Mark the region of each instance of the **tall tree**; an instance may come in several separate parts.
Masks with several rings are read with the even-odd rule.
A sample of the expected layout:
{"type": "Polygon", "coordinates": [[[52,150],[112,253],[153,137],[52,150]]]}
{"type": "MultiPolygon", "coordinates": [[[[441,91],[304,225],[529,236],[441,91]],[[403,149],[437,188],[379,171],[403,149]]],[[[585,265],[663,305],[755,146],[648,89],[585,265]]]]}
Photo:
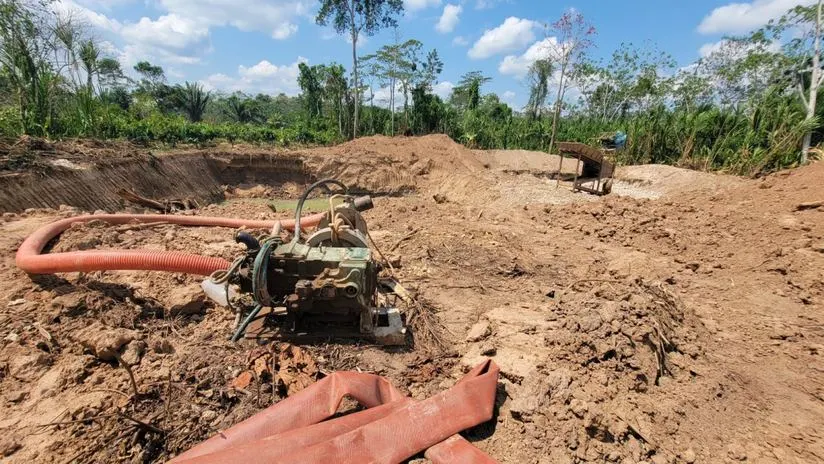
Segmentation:
{"type": "Polygon", "coordinates": [[[527,113],[531,119],[540,119],[549,91],[549,81],[553,72],[553,66],[552,62],[546,59],[541,59],[534,62],[530,67],[529,71],[530,95],[526,110],[527,113]]]}
{"type": "Polygon", "coordinates": [[[401,43],[397,39],[395,44],[382,46],[374,55],[369,55],[363,59],[374,63],[370,68],[388,89],[389,93],[390,123],[390,132],[393,136],[395,132],[395,116],[396,104],[395,99],[399,87],[405,98],[404,105],[405,111],[408,110],[408,99],[411,82],[415,77],[418,66],[417,59],[417,54],[422,45],[419,41],[412,39],[401,43]]]}
{"type": "Polygon", "coordinates": [[[428,52],[426,61],[421,68],[418,78],[418,83],[421,83],[428,87],[430,90],[443,70],[444,65],[436,49],[433,49],[428,52]]]}
{"type": "Polygon", "coordinates": [[[344,138],[344,109],[346,108],[348,89],[347,79],[345,77],[345,70],[343,66],[339,64],[334,63],[325,67],[324,82],[324,93],[331,104],[336,118],[340,136],[344,138]]]}
{"type": "Polygon", "coordinates": [[[464,74],[458,83],[454,88],[451,98],[451,102],[459,108],[474,110],[478,108],[481,100],[481,90],[483,85],[491,80],[491,78],[484,76],[481,71],[471,71],[464,74]]]}
{"type": "MultiPolygon", "coordinates": [[[[816,116],[817,101],[819,89],[824,81],[824,74],[821,61],[822,45],[822,27],[824,18],[822,14],[822,0],[818,0],[815,4],[808,6],[797,6],[791,10],[775,24],[771,24],[768,28],[780,33],[786,30],[790,30],[794,36],[786,48],[787,54],[796,58],[796,71],[798,95],[806,110],[806,123],[813,121],[816,116]]],[[[804,135],[800,159],[801,164],[807,164],[812,138],[812,130],[808,130],[804,135]]]]}
{"type": "Polygon", "coordinates": [[[134,66],[134,70],[141,76],[141,87],[148,88],[154,87],[165,82],[166,80],[164,71],[162,67],[153,65],[146,61],[141,61],[134,66]]]}
{"type": "Polygon", "coordinates": [[[354,99],[353,138],[357,137],[359,120],[360,90],[357,48],[359,35],[362,33],[368,36],[372,36],[382,28],[397,26],[396,16],[403,12],[403,0],[322,0],[316,19],[316,23],[323,26],[331,23],[338,34],[349,33],[352,45],[352,60],[354,99]]]}
{"type": "Polygon", "coordinates": [[[323,65],[310,66],[302,62],[299,65],[298,83],[302,91],[305,108],[310,122],[319,120],[322,116],[323,83],[322,82],[325,71],[323,65]]]}
{"type": "MultiPolygon", "coordinates": [[[[566,90],[569,85],[568,79],[570,74],[577,71],[577,67],[584,61],[586,50],[592,46],[592,37],[596,32],[594,26],[587,22],[583,15],[575,10],[569,10],[557,21],[551,25],[548,32],[552,32],[558,40],[557,46],[547,48],[549,56],[547,58],[553,61],[560,70],[549,147],[549,152],[553,151],[556,140],[558,123],[566,90]]],[[[558,186],[561,180],[558,176],[558,186]]],[[[563,156],[559,162],[563,163],[563,156]]],[[[559,172],[563,168],[559,165],[559,172]]]]}
{"type": "Polygon", "coordinates": [[[668,54],[660,52],[654,47],[650,46],[640,49],[631,44],[622,43],[618,50],[614,52],[608,62],[594,63],[584,62],[579,65],[579,69],[575,76],[576,82],[582,93],[582,100],[591,116],[605,122],[624,115],[633,110],[640,111],[660,102],[666,96],[672,79],[668,77],[675,68],[675,62],[668,54]]]}

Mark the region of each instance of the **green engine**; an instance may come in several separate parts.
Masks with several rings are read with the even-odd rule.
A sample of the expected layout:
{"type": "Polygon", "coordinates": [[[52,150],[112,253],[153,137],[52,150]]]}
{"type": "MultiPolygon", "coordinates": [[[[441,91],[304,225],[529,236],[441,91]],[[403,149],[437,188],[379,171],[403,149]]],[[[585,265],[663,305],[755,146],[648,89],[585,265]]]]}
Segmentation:
{"type": "MultiPolygon", "coordinates": [[[[368,231],[361,212],[373,208],[371,197],[330,196],[330,211],[313,233],[304,236],[299,226],[289,241],[284,240],[282,232],[277,226],[268,237],[259,240],[243,233],[238,235],[238,241],[246,244],[248,251],[233,275],[243,292],[251,294],[256,307],[237,331],[235,340],[252,320],[256,321],[253,330],[260,332],[262,322],[276,326],[281,334],[309,334],[317,336],[344,336],[371,337],[380,344],[397,345],[406,343],[406,329],[399,312],[390,302],[389,290],[385,293],[379,277],[381,268],[368,245],[368,231]]],[[[313,185],[304,195],[298,205],[296,217],[300,216],[301,207],[313,185]]]]}

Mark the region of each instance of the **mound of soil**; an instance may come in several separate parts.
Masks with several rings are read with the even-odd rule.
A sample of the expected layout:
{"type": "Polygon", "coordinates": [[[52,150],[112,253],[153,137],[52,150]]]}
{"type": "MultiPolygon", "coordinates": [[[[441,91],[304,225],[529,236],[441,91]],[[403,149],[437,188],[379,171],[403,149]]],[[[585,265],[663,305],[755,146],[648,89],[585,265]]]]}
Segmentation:
{"type": "MultiPolygon", "coordinates": [[[[366,345],[324,344],[313,346],[263,348],[227,342],[235,315],[202,299],[194,276],[116,272],[29,278],[14,267],[14,253],[21,240],[41,224],[78,211],[69,208],[4,215],[0,227],[0,277],[6,284],[0,294],[0,388],[4,409],[0,452],[8,462],[160,462],[256,412],[332,370],[358,369],[386,376],[417,400],[446,389],[482,357],[491,357],[502,367],[495,420],[463,433],[479,447],[503,463],[636,462],[820,462],[824,457],[819,428],[824,415],[824,163],[753,180],[659,167],[636,168],[620,174],[634,195],[599,197],[570,193],[568,185],[528,174],[504,174],[442,136],[419,138],[367,138],[337,147],[301,151],[272,172],[282,173],[280,191],[299,192],[299,175],[336,176],[359,189],[387,192],[366,215],[373,238],[394,262],[399,279],[431,307],[449,348],[440,352],[414,347],[400,353],[366,345]],[[128,364],[139,394],[134,396],[128,364]]],[[[239,250],[227,228],[187,229],[164,225],[114,228],[92,223],[70,229],[52,246],[55,251],[100,248],[173,250],[232,258],[239,250]]],[[[256,218],[287,217],[258,200],[239,198],[202,208],[193,214],[256,218]]],[[[244,151],[240,148],[215,157],[231,156],[232,175],[244,179],[243,166],[275,166],[283,156],[244,151]]]]}

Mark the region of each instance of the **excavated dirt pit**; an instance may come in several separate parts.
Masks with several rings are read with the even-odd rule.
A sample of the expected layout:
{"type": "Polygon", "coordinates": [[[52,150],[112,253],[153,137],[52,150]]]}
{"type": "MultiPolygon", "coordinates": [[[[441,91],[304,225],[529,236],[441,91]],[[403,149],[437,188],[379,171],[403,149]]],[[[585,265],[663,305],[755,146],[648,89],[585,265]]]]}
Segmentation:
{"type": "MultiPolygon", "coordinates": [[[[730,462],[803,463],[824,461],[824,313],[824,207],[801,204],[824,200],[824,163],[754,181],[656,166],[622,167],[612,195],[601,198],[569,192],[569,185],[531,175],[555,164],[529,152],[471,152],[443,137],[395,138],[376,137],[329,148],[272,153],[240,147],[185,154],[155,154],[167,166],[180,156],[227,160],[237,183],[248,184],[225,201],[202,207],[193,214],[259,219],[290,216],[288,211],[273,212],[261,198],[294,198],[312,178],[337,177],[363,191],[382,194],[366,217],[374,237],[386,254],[400,257],[399,278],[435,311],[449,348],[388,349],[355,342],[295,347],[229,343],[234,314],[201,299],[197,276],[141,272],[103,272],[30,278],[14,266],[14,254],[22,239],[44,223],[81,212],[71,206],[6,213],[0,226],[0,406],[0,453],[7,462],[161,462],[244,419],[331,371],[355,369],[384,375],[417,400],[442,391],[483,358],[492,357],[502,368],[494,421],[464,432],[464,436],[497,460],[507,463],[615,462],[620,463],[730,462]],[[303,177],[274,179],[261,168],[262,158],[268,163],[300,163],[303,177]],[[134,398],[128,374],[105,348],[113,345],[131,366],[140,395],[134,398]]],[[[66,231],[51,251],[117,248],[186,251],[230,259],[238,252],[232,230],[219,228],[137,227],[88,223],[66,231]]],[[[88,153],[71,158],[57,154],[77,165],[100,165],[100,158],[88,153]]],[[[41,187],[27,180],[14,199],[41,187]]],[[[21,172],[46,176],[33,165],[21,172]]],[[[212,174],[215,186],[229,178],[212,174]]],[[[152,186],[156,179],[131,179],[152,186]]],[[[84,147],[86,153],[112,148],[84,147]]],[[[3,207],[15,212],[11,199],[3,207]]]]}

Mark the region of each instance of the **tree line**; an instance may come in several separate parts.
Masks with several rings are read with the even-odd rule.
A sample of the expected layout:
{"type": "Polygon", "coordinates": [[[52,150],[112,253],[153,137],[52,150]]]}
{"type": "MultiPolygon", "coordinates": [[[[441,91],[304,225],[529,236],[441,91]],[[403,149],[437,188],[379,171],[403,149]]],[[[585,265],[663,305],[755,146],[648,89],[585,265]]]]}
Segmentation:
{"type": "Polygon", "coordinates": [[[436,49],[427,49],[420,40],[401,38],[396,19],[403,11],[402,0],[323,0],[316,20],[319,25],[329,25],[352,42],[352,63],[299,64],[298,96],[210,92],[197,82],[170,84],[163,69],[144,60],[126,72],[117,60],[106,56],[81,25],[51,12],[47,3],[0,0],[0,136],[123,138],[139,143],[206,144],[222,141],[280,144],[332,144],[362,135],[421,135],[441,132],[472,148],[516,148],[550,151],[559,139],[593,143],[620,130],[628,134],[628,145],[617,156],[624,163],[663,163],[753,175],[805,162],[822,138],[819,98],[821,89],[821,4],[794,7],[781,18],[745,36],[726,38],[691,66],[679,69],[671,57],[651,44],[621,44],[607,60],[593,60],[590,50],[597,30],[579,13],[571,11],[547,26],[544,55],[530,65],[524,84],[530,94],[525,108],[515,109],[484,89],[493,78],[478,71],[465,72],[446,99],[434,93],[444,66],[436,49]],[[394,31],[394,39],[369,55],[358,56],[357,40],[386,28],[394,31]],[[379,93],[388,101],[375,101],[379,93]]]}

